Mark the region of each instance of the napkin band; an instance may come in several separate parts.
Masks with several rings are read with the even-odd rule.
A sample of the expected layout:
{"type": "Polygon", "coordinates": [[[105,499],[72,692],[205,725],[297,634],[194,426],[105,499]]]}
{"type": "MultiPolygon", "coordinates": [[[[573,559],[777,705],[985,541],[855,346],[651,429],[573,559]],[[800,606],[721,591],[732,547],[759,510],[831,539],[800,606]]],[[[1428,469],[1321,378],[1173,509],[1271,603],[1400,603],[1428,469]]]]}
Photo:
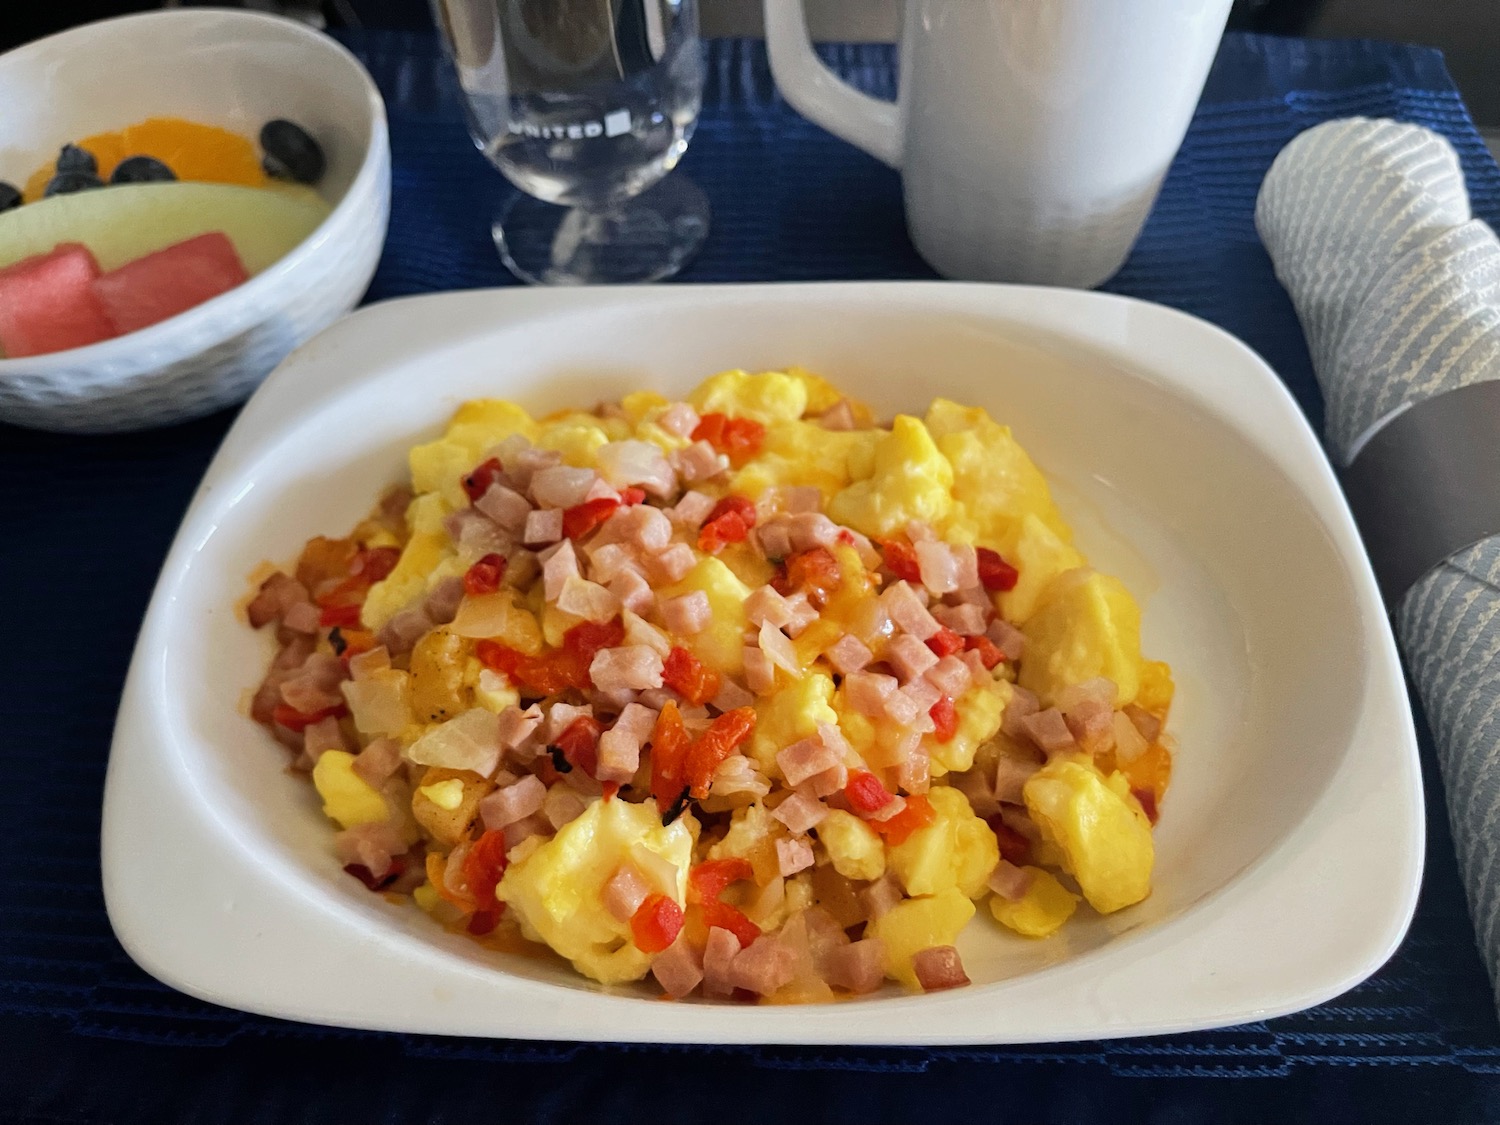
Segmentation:
{"type": "Polygon", "coordinates": [[[1387,608],[1393,609],[1408,589],[1429,571],[1460,550],[1500,533],[1500,380],[1496,378],[1453,389],[1421,401],[1395,415],[1365,442],[1342,475],[1346,495],[1362,534],[1387,608]]]}

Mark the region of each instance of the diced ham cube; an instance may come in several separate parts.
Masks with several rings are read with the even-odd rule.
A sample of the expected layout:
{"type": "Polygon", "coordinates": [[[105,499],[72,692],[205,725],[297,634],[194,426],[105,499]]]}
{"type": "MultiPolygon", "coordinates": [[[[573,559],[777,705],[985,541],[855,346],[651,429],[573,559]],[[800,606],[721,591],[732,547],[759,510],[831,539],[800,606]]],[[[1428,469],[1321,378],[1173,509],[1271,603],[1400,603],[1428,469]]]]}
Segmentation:
{"type": "Polygon", "coordinates": [[[906,806],[905,798],[899,795],[893,795],[891,800],[876,809],[864,814],[864,818],[868,820],[881,821],[887,820],[901,812],[906,806]]]}
{"type": "Polygon", "coordinates": [[[1100,703],[1112,709],[1118,693],[1117,685],[1111,679],[1100,676],[1079,683],[1067,685],[1056,693],[1055,705],[1066,714],[1077,706],[1086,702],[1100,703]]]}
{"type": "Polygon", "coordinates": [[[490,553],[508,554],[515,544],[515,536],[503,530],[490,518],[473,507],[457,509],[443,518],[443,526],[461,552],[468,556],[477,558],[490,553]]]}
{"type": "Polygon", "coordinates": [[[926,750],[919,747],[905,757],[898,769],[897,774],[900,787],[910,794],[921,794],[927,792],[930,786],[930,756],[926,750]]]}
{"type": "Polygon", "coordinates": [[[501,747],[508,752],[515,751],[534,737],[540,728],[543,718],[539,705],[534,704],[524,710],[514,705],[505,708],[498,716],[498,736],[501,747]]]}
{"type": "Polygon", "coordinates": [[[638,504],[618,509],[604,522],[603,531],[607,539],[627,544],[644,556],[664,550],[672,543],[672,523],[661,510],[646,504],[638,504]]]}
{"type": "Polygon", "coordinates": [[[673,453],[672,462],[684,483],[694,483],[712,479],[726,472],[729,467],[728,458],[716,451],[707,440],[699,440],[673,453]]]}
{"type": "Polygon", "coordinates": [[[802,835],[822,822],[828,814],[828,808],[816,799],[799,792],[794,792],[771,811],[771,815],[785,826],[794,835],[802,835]]]}
{"type": "Polygon", "coordinates": [[[640,748],[650,735],[657,718],[657,712],[637,703],[630,703],[623,710],[612,726],[602,734],[598,746],[598,766],[595,776],[601,781],[627,782],[632,778],[639,767],[640,748]]]}
{"type": "Polygon", "coordinates": [[[805,738],[784,748],[776,754],[776,761],[788,785],[795,788],[813,776],[840,764],[839,755],[827,746],[821,738],[805,738]]]}
{"type": "Polygon", "coordinates": [[[741,951],[738,938],[730,931],[719,927],[710,927],[703,955],[703,988],[706,995],[729,996],[735,987],[731,980],[730,973],[732,963],[741,951]]]}
{"type": "Polygon", "coordinates": [[[1020,721],[1026,733],[1039,749],[1049,756],[1078,749],[1078,745],[1061,712],[1054,707],[1023,717],[1020,721]]]}
{"type": "Polygon", "coordinates": [[[663,687],[663,658],[652,648],[645,645],[625,645],[616,648],[600,650],[595,656],[590,666],[590,676],[598,690],[606,692],[621,690],[639,691],[663,687]]]}
{"type": "Polygon", "coordinates": [[[538,777],[528,774],[511,785],[494,790],[480,801],[478,809],[486,830],[499,830],[526,818],[541,810],[548,791],[538,777]]]}
{"type": "Polygon", "coordinates": [[[888,872],[858,892],[859,900],[870,920],[877,920],[903,899],[904,894],[901,884],[892,873],[888,872]]]}
{"type": "Polygon", "coordinates": [[[573,544],[570,540],[564,540],[561,545],[551,551],[543,564],[544,597],[547,602],[556,602],[561,594],[568,579],[581,577],[573,544]]]}
{"type": "Polygon", "coordinates": [[[977,550],[974,546],[965,544],[952,545],[952,550],[956,565],[957,587],[961,591],[969,591],[978,590],[983,597],[984,593],[979,575],[977,550]]]}
{"type": "Polygon", "coordinates": [[[775,687],[775,666],[768,655],[760,648],[754,645],[746,645],[743,649],[743,668],[746,684],[749,690],[757,695],[768,695],[775,687]]]}
{"type": "Polygon", "coordinates": [[[940,595],[956,591],[960,588],[958,580],[958,563],[951,547],[941,541],[929,540],[914,543],[922,585],[933,594],[940,595]]]}
{"type": "Polygon", "coordinates": [[[1007,662],[1013,663],[1021,659],[1024,654],[1026,645],[1026,636],[1018,629],[997,616],[987,627],[987,635],[1000,651],[1007,662]]]}
{"type": "Polygon", "coordinates": [[[675,543],[660,553],[650,557],[650,563],[658,580],[665,583],[673,583],[683,579],[696,563],[697,557],[692,548],[684,543],[675,543]]]}
{"type": "MultiPolygon", "coordinates": [[[[548,820],[539,812],[507,826],[502,830],[507,853],[526,840],[534,836],[544,836],[551,835],[553,830],[548,820]]],[[[582,771],[572,771],[578,774],[582,771]]]]}
{"type": "Polygon", "coordinates": [[[626,863],[620,866],[601,888],[600,897],[606,909],[618,921],[628,921],[652,892],[652,886],[632,864],[626,863]]]}
{"type": "Polygon", "coordinates": [[[685,933],[680,933],[673,945],[659,955],[652,961],[651,972],[668,997],[679,999],[688,995],[704,980],[703,957],[702,952],[696,949],[687,938],[685,933]]]}
{"type": "Polygon", "coordinates": [[[924,642],[941,628],[919,598],[915,590],[906,581],[897,581],[890,585],[880,596],[880,600],[891,620],[903,631],[924,642]]]}
{"type": "Polygon", "coordinates": [[[724,676],[721,680],[719,693],[711,701],[712,705],[722,712],[753,705],[756,697],[753,693],[730,677],[724,676]]]}
{"type": "Polygon", "coordinates": [[[804,838],[777,839],[776,848],[780,874],[784,877],[789,877],[812,866],[814,861],[814,854],[811,844],[804,838]]]}
{"type": "Polygon", "coordinates": [[[331,716],[308,725],[303,731],[303,754],[306,761],[315,765],[322,754],[330,750],[347,750],[348,748],[338,719],[331,716]]]}
{"type": "Polygon", "coordinates": [[[916,709],[919,716],[926,716],[932,707],[942,698],[942,694],[937,687],[928,680],[916,680],[902,688],[901,692],[911,700],[916,709]]]}
{"type": "Polygon", "coordinates": [[[972,681],[972,672],[968,665],[955,654],[944,657],[925,673],[925,679],[943,695],[956,700],[966,691],[972,681]]]}
{"type": "Polygon", "coordinates": [[[731,984],[763,996],[769,995],[790,982],[795,974],[796,964],[794,952],[782,943],[776,935],[764,934],[738,953],[730,964],[729,977],[731,984]]]}
{"type": "Polygon", "coordinates": [[[830,547],[837,539],[839,528],[826,516],[817,511],[793,514],[781,517],[787,521],[790,542],[793,552],[801,552],[820,547],[830,547]]]}
{"type": "Polygon", "coordinates": [[[801,788],[819,799],[830,797],[841,792],[848,783],[848,768],[841,762],[807,779],[801,788]]]}
{"type": "Polygon", "coordinates": [[[977,636],[985,633],[987,626],[987,616],[982,606],[969,604],[933,606],[930,612],[940,624],[963,636],[977,636]]]}
{"type": "Polygon", "coordinates": [[[299,601],[288,607],[282,617],[282,624],[288,629],[305,634],[317,633],[321,625],[321,614],[319,608],[311,602],[299,601]]]}
{"type": "Polygon", "coordinates": [[[960,774],[950,774],[950,784],[965,795],[975,815],[984,818],[997,814],[1001,809],[993,791],[992,780],[984,770],[976,768],[960,774]]]}
{"type": "Polygon", "coordinates": [[[522,541],[526,546],[543,546],[558,542],[563,536],[563,509],[539,509],[529,511],[524,527],[522,541]]]}
{"type": "Polygon", "coordinates": [[[675,636],[691,636],[700,633],[711,622],[711,606],[706,593],[700,590],[661,601],[661,611],[663,623],[668,631],[675,636]]]}
{"type": "Polygon", "coordinates": [[[520,534],[525,528],[532,506],[523,495],[500,483],[494,483],[473,505],[482,512],[503,529],[514,534],[520,534]]]}
{"type": "Polygon", "coordinates": [[[1016,902],[1023,898],[1029,889],[1034,877],[1034,873],[1010,863],[1002,858],[988,878],[987,885],[991,891],[1007,901],[1016,902]]]}
{"type": "Polygon", "coordinates": [[[537,470],[530,478],[530,492],[537,505],[544,508],[566,509],[582,503],[598,477],[594,470],[563,465],[556,465],[537,470]]]}
{"type": "Polygon", "coordinates": [[[871,937],[830,949],[824,957],[824,976],[829,984],[856,994],[870,993],[879,988],[884,978],[884,947],[880,939],[871,937]]]}
{"type": "Polygon", "coordinates": [[[619,614],[622,608],[622,600],[610,589],[572,574],[566,579],[556,601],[557,609],[595,623],[602,624],[610,621],[619,614]]]}
{"type": "Polygon", "coordinates": [[[696,490],[690,490],[683,494],[676,505],[666,513],[672,523],[687,530],[696,531],[701,525],[715,506],[715,500],[707,494],[696,490]]]}
{"type": "Polygon", "coordinates": [[[768,559],[783,559],[792,553],[790,530],[785,521],[773,521],[757,526],[752,533],[752,541],[758,551],[768,559]]]}
{"type": "Polygon", "coordinates": [[[890,639],[883,657],[903,681],[908,683],[919,679],[938,663],[938,658],[927,645],[913,635],[903,634],[890,639]]]}
{"type": "Polygon", "coordinates": [[[454,620],[465,595],[463,580],[455,575],[438,581],[429,591],[423,606],[428,617],[436,624],[446,624],[454,620]]]}
{"type": "Polygon", "coordinates": [[[417,641],[434,627],[434,623],[423,608],[419,606],[398,611],[379,632],[378,639],[391,656],[399,656],[410,652],[417,641]]]}
{"type": "Polygon", "coordinates": [[[275,572],[261,584],[256,596],[247,607],[247,616],[252,627],[257,629],[283,616],[293,605],[310,604],[310,593],[304,585],[285,573],[275,572]]]}
{"type": "Polygon", "coordinates": [[[777,490],[783,511],[789,514],[814,513],[820,511],[823,502],[821,489],[816,486],[788,486],[777,490]]]}
{"type": "Polygon", "coordinates": [[[313,652],[295,673],[283,681],[280,686],[281,697],[286,704],[303,713],[313,713],[343,705],[344,698],[338,684],[345,678],[343,664],[330,652],[313,652]]]}
{"type": "Polygon", "coordinates": [[[885,716],[886,700],[896,692],[899,683],[894,677],[881,673],[861,672],[848,674],[843,681],[843,690],[849,706],[857,712],[871,718],[881,718],[885,716]]]}
{"type": "Polygon", "coordinates": [[[372,786],[378,788],[400,768],[402,763],[400,743],[393,738],[378,738],[369,743],[356,757],[351,767],[355,774],[372,786]]]}
{"type": "Polygon", "coordinates": [[[649,583],[635,570],[624,570],[607,583],[609,592],[617,598],[622,607],[640,615],[645,614],[655,605],[656,597],[649,583]]]}
{"type": "Polygon", "coordinates": [[[819,416],[819,422],[822,427],[831,431],[851,431],[857,428],[857,421],[851,405],[847,399],[840,398],[835,404],[819,416]]]}
{"type": "Polygon", "coordinates": [[[517,489],[524,492],[530,489],[532,480],[538,471],[559,465],[562,456],[557,450],[545,450],[531,447],[522,435],[513,435],[488,452],[486,456],[496,456],[506,468],[506,474],[517,489]]]}
{"type": "Polygon", "coordinates": [[[819,618],[819,610],[809,602],[806,593],[798,592],[787,599],[790,619],[784,630],[789,637],[796,638],[814,621],[819,618]]]}
{"type": "Polygon", "coordinates": [[[1136,728],[1144,740],[1148,743],[1154,743],[1160,736],[1163,724],[1156,715],[1133,703],[1125,706],[1123,712],[1136,728]]]}
{"type": "Polygon", "coordinates": [[[1114,711],[1109,703],[1097,698],[1084,698],[1064,711],[1064,719],[1074,738],[1086,753],[1093,755],[1101,754],[1113,748],[1115,743],[1114,724],[1114,711]]]}
{"type": "Polygon", "coordinates": [[[1040,769],[1041,763],[1033,759],[1016,757],[1010,754],[1001,754],[997,761],[992,788],[996,801],[1020,805],[1023,801],[1024,784],[1040,769]]]}
{"type": "Polygon", "coordinates": [[[751,624],[757,627],[769,623],[774,629],[782,629],[792,621],[791,608],[782,594],[769,585],[762,585],[753,591],[744,603],[746,617],[751,624]]]}
{"type": "Polygon", "coordinates": [[[621,497],[618,491],[601,478],[593,482],[584,498],[585,503],[598,500],[609,500],[618,502],[621,497]]]}
{"type": "Polygon", "coordinates": [[[852,634],[845,634],[823,653],[837,672],[845,675],[863,670],[874,659],[871,650],[857,637],[852,634]]]}
{"type": "Polygon", "coordinates": [[[701,421],[699,413],[687,402],[673,402],[663,409],[656,419],[657,424],[670,433],[682,438],[689,438],[701,421]]]}
{"type": "Polygon", "coordinates": [[[915,700],[902,691],[890,692],[883,700],[883,717],[900,727],[911,727],[922,713],[915,700]]]}
{"type": "Polygon", "coordinates": [[[1040,709],[1040,704],[1036,694],[1013,684],[1011,697],[1003,714],[1002,723],[1002,732],[1014,739],[1030,738],[1029,732],[1022,721],[1026,716],[1037,713],[1040,709]]]}
{"type": "Polygon", "coordinates": [[[547,713],[545,739],[549,745],[555,742],[562,732],[578,718],[593,717],[594,709],[590,704],[576,705],[559,702],[552,705],[547,713]]]}
{"type": "Polygon", "coordinates": [[[919,983],[925,992],[929,992],[968,985],[972,982],[965,973],[959,953],[954,946],[935,946],[919,951],[913,958],[913,967],[919,983]]]}
{"type": "Polygon", "coordinates": [[[836,724],[823,721],[818,721],[816,725],[819,739],[839,760],[844,760],[853,755],[854,751],[840,729],[836,724]]]}
{"type": "Polygon", "coordinates": [[[359,825],[337,833],[334,838],[334,849],[339,862],[346,865],[355,864],[365,867],[374,879],[382,879],[390,872],[393,857],[406,853],[407,846],[398,827],[388,822],[378,822],[359,825]]]}
{"type": "Polygon", "coordinates": [[[588,557],[588,576],[592,581],[607,584],[620,574],[631,571],[639,572],[641,566],[633,549],[627,545],[614,542],[606,542],[596,536],[585,551],[588,557]]]}

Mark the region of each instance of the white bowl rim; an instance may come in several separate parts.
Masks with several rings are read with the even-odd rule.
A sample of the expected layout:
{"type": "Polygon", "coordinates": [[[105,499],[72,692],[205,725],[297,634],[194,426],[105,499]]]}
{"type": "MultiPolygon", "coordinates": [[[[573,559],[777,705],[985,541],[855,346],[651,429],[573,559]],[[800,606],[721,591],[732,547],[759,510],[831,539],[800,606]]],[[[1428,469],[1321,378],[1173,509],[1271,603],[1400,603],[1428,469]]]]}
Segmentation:
{"type": "MultiPolygon", "coordinates": [[[[317,44],[348,65],[364,89],[370,122],[357,174],[323,220],[291,250],[265,270],[232,289],[158,323],[89,345],[33,356],[0,359],[0,380],[15,378],[43,378],[52,373],[115,364],[126,367],[138,349],[163,343],[190,318],[214,315],[246,297],[266,291],[316,253],[331,225],[349,215],[355,200],[365,198],[382,171],[387,121],[383,98],[367,70],[347,48],[332,37],[295,20],[264,13],[224,8],[179,8],[126,14],[82,25],[33,41],[0,56],[0,60],[47,45],[56,45],[73,37],[97,34],[104,27],[164,20],[272,25],[294,37],[317,44]]],[[[236,319],[225,319],[214,340],[205,342],[204,349],[243,330],[245,326],[236,319]]]]}

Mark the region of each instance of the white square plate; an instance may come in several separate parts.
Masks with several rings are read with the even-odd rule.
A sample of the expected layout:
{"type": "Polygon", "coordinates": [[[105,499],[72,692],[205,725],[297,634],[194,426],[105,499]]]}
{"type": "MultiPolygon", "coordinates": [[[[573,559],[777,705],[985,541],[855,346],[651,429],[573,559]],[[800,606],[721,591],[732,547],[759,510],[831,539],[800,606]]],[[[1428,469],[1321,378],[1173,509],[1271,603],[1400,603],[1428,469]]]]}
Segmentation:
{"type": "Polygon", "coordinates": [[[478,291],[402,300],[358,311],[295,353],[257,392],[226,439],[184,519],[143,626],[122,702],[108,774],[103,827],[104,886],[113,927],[132,957],[167,984],[218,1003],[297,1020],[421,1032],[574,1040],[930,1044],[1060,1040],[1182,1031],[1261,1019],[1322,1002],[1364,979],[1392,954],[1412,914],[1422,866],[1423,818],[1415,738],[1394,643],[1354,526],[1318,442],[1276,376],[1240,342],[1197,319],[1147,303],[1096,293],[943,283],[478,291]],[[1172,724],[1182,746],[1159,828],[1155,890],[1146,902],[1107,918],[1078,919],[1053,939],[1032,943],[1004,932],[981,911],[959,942],[974,987],[922,997],[890,991],[863,1001],[797,1008],[654,1000],[641,988],[601,989],[547,960],[495,954],[439,928],[413,906],[389,904],[340,871],[312,788],[284,771],[284,753],[245,716],[241,701],[263,674],[269,642],[238,621],[233,607],[258,561],[290,559],[310,535],[345,532],[404,470],[407,447],[435,435],[462,399],[496,394],[544,411],[649,387],[678,395],[715,370],[794,365],[819,371],[885,413],[922,410],[935,394],[985,406],[1014,431],[1047,473],[1092,562],[1122,577],[1144,602],[1146,652],[1172,662],[1180,686],[1172,724]]]}

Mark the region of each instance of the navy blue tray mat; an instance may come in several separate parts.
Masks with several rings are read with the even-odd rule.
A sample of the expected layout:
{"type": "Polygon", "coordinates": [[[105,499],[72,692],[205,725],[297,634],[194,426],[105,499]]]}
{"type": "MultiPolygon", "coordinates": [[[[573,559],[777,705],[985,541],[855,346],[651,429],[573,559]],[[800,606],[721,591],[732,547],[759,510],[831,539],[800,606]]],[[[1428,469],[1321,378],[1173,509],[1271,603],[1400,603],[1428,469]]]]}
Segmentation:
{"type": "MultiPolygon", "coordinates": [[[[232,413],[168,429],[121,437],[71,438],[0,427],[0,580],[12,627],[0,664],[4,703],[0,816],[10,827],[12,861],[0,867],[0,1120],[170,1122],[516,1121],[770,1119],[799,1106],[813,1120],[870,1122],[954,1113],[1030,1121],[1219,1121],[1500,1120],[1500,1032],[1466,913],[1425,728],[1430,858],[1413,930],[1392,961],[1365,984],[1311,1012],[1223,1031],[1131,1041],[971,1049],[612,1047],[357,1033],[248,1016],[202,1003],[161,986],[132,965],[110,933],[98,884],[98,813],[113,713],[136,629],[176,524],[232,413]]],[[[1107,288],[1181,307],[1236,332],[1275,366],[1316,424],[1322,411],[1296,320],[1252,228],[1253,195],[1271,158],[1294,133],[1327,118],[1358,113],[1417,121],[1447,134],[1464,160],[1477,213],[1500,220],[1500,179],[1435,51],[1376,43],[1290,41],[1231,34],[1220,53],[1194,124],[1135,253],[1107,288]]],[[[758,43],[713,42],[705,111],[685,165],[713,200],[715,230],[684,282],[931,277],[905,237],[896,175],[801,119],[776,96],[758,43]]],[[[373,32],[345,36],[378,80],[390,106],[395,167],[391,235],[369,298],[508,282],[487,241],[489,215],[510,190],[471,146],[431,37],[373,32]]],[[[837,46],[824,57],[869,92],[890,97],[897,81],[890,48],[837,46]]]]}

